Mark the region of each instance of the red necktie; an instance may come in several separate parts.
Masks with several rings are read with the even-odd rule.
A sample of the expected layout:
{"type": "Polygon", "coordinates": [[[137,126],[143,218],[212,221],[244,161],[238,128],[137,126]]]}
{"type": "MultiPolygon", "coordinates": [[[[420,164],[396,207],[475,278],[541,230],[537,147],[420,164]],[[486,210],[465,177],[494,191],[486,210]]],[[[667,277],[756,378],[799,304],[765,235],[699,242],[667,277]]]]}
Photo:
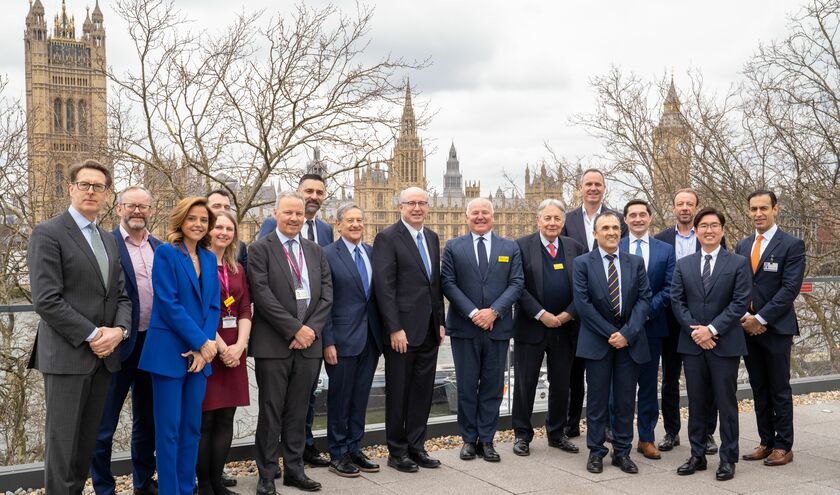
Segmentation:
{"type": "Polygon", "coordinates": [[[549,243],[548,246],[547,245],[551,257],[553,258],[556,257],[556,248],[554,244],[553,243],[549,243]]]}

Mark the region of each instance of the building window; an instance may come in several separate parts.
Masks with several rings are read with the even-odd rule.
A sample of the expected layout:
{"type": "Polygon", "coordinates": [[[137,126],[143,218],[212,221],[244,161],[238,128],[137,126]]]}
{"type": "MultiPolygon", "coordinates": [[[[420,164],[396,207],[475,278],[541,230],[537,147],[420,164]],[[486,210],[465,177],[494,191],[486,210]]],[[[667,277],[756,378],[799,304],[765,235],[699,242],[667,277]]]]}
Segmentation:
{"type": "Polygon", "coordinates": [[[80,133],[87,133],[88,129],[88,116],[87,103],[83,100],[78,101],[78,120],[79,118],[78,126],[80,133]]]}
{"type": "Polygon", "coordinates": [[[76,126],[75,107],[73,100],[68,100],[66,104],[66,123],[67,131],[71,133],[75,131],[76,126]]]}
{"type": "Polygon", "coordinates": [[[54,102],[54,130],[58,131],[62,130],[62,104],[60,99],[56,98],[54,102]]]}

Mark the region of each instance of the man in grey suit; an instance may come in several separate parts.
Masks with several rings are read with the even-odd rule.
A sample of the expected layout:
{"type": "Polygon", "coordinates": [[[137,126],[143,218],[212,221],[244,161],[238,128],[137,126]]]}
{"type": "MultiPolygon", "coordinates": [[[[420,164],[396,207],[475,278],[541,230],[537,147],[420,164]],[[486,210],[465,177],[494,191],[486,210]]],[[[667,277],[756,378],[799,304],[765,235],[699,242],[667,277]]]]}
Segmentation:
{"type": "Polygon", "coordinates": [[[124,277],[114,236],[96,224],[96,218],[105,202],[112,183],[111,171],[97,161],[87,160],[68,169],[71,204],[67,211],[36,226],[32,233],[28,250],[28,262],[33,304],[36,312],[41,318],[28,367],[40,370],[44,377],[46,412],[44,471],[46,492],[52,494],[82,494],[93,452],[112,373],[120,369],[119,344],[128,337],[131,323],[131,303],[124,290],[124,277]]]}
{"type": "Polygon", "coordinates": [[[300,193],[288,191],[279,194],[274,214],[277,226],[274,231],[250,246],[248,275],[254,312],[250,349],[255,361],[255,373],[259,389],[259,409],[256,436],[256,461],[259,471],[258,494],[276,494],[274,482],[281,446],[279,438],[281,433],[285,469],[284,484],[308,491],[320,490],[321,484],[304,475],[305,422],[310,392],[319,370],[322,351],[320,336],[330,314],[333,297],[330,269],[324,252],[318,245],[299,236],[304,220],[304,199],[300,193]]]}

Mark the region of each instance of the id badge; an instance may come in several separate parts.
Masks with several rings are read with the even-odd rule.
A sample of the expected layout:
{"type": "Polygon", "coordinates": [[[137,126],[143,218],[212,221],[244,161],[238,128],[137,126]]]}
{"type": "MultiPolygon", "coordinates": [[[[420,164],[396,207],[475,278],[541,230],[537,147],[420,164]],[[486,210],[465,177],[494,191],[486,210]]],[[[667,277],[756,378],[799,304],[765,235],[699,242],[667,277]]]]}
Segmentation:
{"type": "Polygon", "coordinates": [[[295,290],[295,295],[297,300],[305,300],[310,298],[309,291],[305,288],[299,288],[295,290]]]}
{"type": "Polygon", "coordinates": [[[763,271],[770,272],[778,272],[778,262],[765,262],[763,267],[763,271]]]}
{"type": "Polygon", "coordinates": [[[222,318],[222,324],[223,322],[222,328],[237,328],[237,318],[233,316],[227,316],[222,318]]]}

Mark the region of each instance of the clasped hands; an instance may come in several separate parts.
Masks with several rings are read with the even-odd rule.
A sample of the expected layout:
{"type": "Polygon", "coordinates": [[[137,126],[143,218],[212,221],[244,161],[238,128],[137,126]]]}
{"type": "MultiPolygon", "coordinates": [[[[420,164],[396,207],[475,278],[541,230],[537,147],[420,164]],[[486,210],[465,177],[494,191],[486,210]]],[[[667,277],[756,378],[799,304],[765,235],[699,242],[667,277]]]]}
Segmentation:
{"type": "Polygon", "coordinates": [[[313,329],[306,325],[303,325],[296,333],[289,345],[289,349],[307,349],[313,344],[316,339],[317,335],[313,329]]]}
{"type": "Polygon", "coordinates": [[[608,343],[616,349],[620,349],[628,346],[629,344],[626,338],[619,332],[615,332],[608,338],[608,343]]]}
{"type": "Polygon", "coordinates": [[[238,342],[230,345],[226,344],[217,334],[217,340],[218,356],[224,365],[231,368],[239,366],[241,354],[245,351],[245,346],[238,343],[238,342]]]}
{"type": "Polygon", "coordinates": [[[183,358],[192,355],[193,359],[192,365],[188,368],[188,372],[197,373],[203,370],[204,367],[214,359],[218,351],[216,340],[208,340],[200,347],[199,351],[189,351],[181,354],[183,358]]]}
{"type": "Polygon", "coordinates": [[[690,328],[692,329],[691,336],[694,342],[704,350],[712,350],[716,345],[714,338],[714,336],[708,326],[704,325],[691,325],[690,328]]]}
{"type": "Polygon", "coordinates": [[[492,308],[486,308],[479,310],[471,317],[471,321],[477,326],[486,331],[491,331],[493,327],[494,323],[496,319],[496,315],[492,308]]]}
{"type": "Polygon", "coordinates": [[[767,329],[766,326],[762,325],[754,315],[747,314],[742,317],[740,321],[744,330],[748,335],[752,336],[756,336],[766,332],[767,329]]]}
{"type": "Polygon", "coordinates": [[[98,358],[103,359],[113,353],[116,348],[123,341],[123,330],[118,327],[99,327],[97,333],[89,343],[91,349],[98,358]]]}
{"type": "Polygon", "coordinates": [[[546,327],[551,328],[558,328],[572,319],[571,315],[568,312],[564,311],[556,315],[553,314],[545,310],[542,315],[540,315],[539,321],[543,323],[546,327]]]}

